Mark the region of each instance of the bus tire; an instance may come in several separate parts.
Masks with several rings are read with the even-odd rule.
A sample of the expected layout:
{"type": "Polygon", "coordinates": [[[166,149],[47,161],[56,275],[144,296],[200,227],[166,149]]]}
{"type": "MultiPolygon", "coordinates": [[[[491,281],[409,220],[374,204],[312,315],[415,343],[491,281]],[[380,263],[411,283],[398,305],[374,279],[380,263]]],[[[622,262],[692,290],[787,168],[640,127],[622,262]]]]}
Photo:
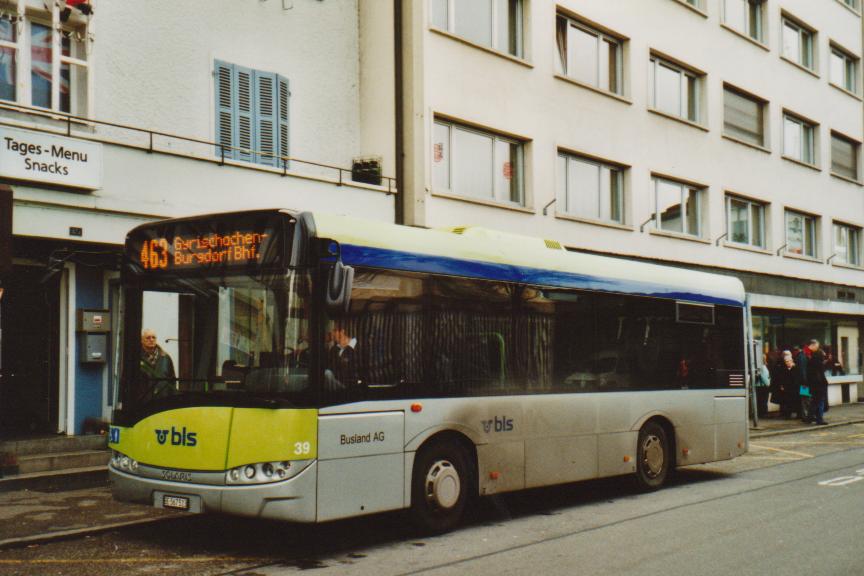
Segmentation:
{"type": "Polygon", "coordinates": [[[410,513],[415,526],[424,533],[442,533],[454,528],[460,521],[468,503],[471,482],[469,460],[465,450],[456,442],[439,441],[422,448],[415,457],[412,476],[412,496],[410,513]]]}
{"type": "Polygon", "coordinates": [[[637,442],[636,480],[640,490],[651,491],[661,488],[671,477],[671,470],[674,465],[672,458],[671,446],[666,429],[657,422],[649,421],[640,429],[637,442]]]}

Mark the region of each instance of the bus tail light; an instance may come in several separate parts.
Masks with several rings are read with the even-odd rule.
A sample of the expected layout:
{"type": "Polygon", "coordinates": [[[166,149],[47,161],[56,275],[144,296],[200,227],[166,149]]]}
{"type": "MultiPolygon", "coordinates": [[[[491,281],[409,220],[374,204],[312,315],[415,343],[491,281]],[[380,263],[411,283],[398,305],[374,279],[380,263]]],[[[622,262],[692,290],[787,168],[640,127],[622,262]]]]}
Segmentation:
{"type": "Polygon", "coordinates": [[[423,407],[421,403],[413,403],[410,408],[413,413],[418,413],[422,411],[423,407]]]}

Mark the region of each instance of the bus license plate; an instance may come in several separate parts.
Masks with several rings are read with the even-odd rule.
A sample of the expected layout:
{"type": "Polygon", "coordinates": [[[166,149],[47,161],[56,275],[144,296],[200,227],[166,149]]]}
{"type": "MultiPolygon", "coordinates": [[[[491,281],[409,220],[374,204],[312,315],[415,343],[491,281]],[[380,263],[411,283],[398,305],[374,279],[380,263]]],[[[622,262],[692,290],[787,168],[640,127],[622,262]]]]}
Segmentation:
{"type": "Polygon", "coordinates": [[[187,511],[190,509],[190,501],[188,497],[168,495],[163,495],[162,504],[164,508],[177,509],[187,511]]]}

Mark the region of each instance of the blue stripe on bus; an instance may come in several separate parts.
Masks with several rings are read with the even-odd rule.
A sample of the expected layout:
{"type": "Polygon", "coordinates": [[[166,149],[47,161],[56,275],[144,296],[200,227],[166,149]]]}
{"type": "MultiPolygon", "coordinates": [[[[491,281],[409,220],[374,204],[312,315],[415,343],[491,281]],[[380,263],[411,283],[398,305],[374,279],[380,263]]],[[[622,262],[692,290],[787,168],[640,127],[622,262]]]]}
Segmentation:
{"type": "Polygon", "coordinates": [[[342,261],[347,265],[362,266],[413,272],[420,272],[544,286],[611,292],[723,305],[744,306],[742,300],[704,292],[693,292],[657,283],[605,278],[581,274],[470,260],[346,244],[341,244],[342,261]]]}

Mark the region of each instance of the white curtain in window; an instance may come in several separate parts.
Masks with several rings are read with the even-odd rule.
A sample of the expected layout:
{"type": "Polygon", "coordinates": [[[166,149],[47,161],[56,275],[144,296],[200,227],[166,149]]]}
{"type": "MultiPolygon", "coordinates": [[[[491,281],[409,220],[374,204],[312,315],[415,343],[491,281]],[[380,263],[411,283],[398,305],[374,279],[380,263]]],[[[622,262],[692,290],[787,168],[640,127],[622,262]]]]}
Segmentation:
{"type": "Polygon", "coordinates": [[[494,198],[492,169],[493,165],[493,139],[489,136],[453,127],[452,138],[452,144],[457,153],[452,156],[452,190],[461,195],[487,199],[494,198]]]}

